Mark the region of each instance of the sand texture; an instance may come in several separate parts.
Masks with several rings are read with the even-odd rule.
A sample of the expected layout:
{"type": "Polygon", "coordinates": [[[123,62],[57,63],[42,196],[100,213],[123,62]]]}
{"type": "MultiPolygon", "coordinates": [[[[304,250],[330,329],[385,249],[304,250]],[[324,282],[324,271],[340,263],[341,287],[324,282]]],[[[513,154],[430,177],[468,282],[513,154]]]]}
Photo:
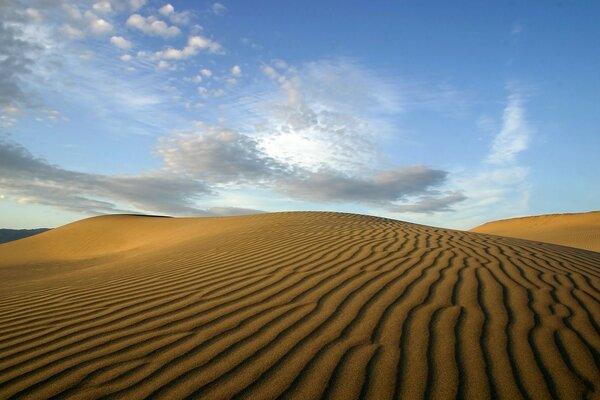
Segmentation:
{"type": "Polygon", "coordinates": [[[489,222],[470,230],[475,232],[519,238],[556,244],[600,252],[600,211],[566,214],[554,214],[510,219],[489,222]]]}
{"type": "Polygon", "coordinates": [[[434,228],[380,218],[348,214],[298,212],[222,218],[175,219],[127,216],[109,216],[88,219],[21,240],[0,245],[0,398],[43,399],[52,397],[74,399],[184,398],[235,399],[422,399],[571,399],[600,398],[600,253],[512,238],[434,228]]]}

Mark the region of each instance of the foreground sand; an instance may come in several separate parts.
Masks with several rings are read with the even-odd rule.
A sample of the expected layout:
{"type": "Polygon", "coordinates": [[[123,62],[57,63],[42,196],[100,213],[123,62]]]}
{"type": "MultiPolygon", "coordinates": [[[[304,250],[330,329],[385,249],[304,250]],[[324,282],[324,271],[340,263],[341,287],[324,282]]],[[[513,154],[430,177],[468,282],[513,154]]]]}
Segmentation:
{"type": "Polygon", "coordinates": [[[96,217],[19,241],[0,245],[0,398],[154,398],[258,399],[285,398],[388,399],[449,398],[562,399],[598,398],[600,389],[600,253],[501,237],[434,228],[372,217],[330,213],[281,213],[227,218],[177,219],[124,216],[96,217]]]}
{"type": "Polygon", "coordinates": [[[564,214],[553,214],[509,219],[490,222],[472,229],[470,231],[538,241],[557,244],[600,252],[600,210],[595,212],[564,214]]]}

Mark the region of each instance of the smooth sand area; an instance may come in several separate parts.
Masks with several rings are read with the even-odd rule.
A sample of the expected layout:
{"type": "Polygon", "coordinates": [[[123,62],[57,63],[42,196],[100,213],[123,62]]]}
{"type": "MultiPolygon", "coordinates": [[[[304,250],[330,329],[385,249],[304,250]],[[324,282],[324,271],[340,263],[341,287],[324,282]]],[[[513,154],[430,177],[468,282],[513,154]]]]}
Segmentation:
{"type": "Polygon", "coordinates": [[[470,231],[538,241],[556,244],[600,252],[600,211],[566,214],[555,214],[508,219],[490,222],[472,229],[470,231]]]}
{"type": "Polygon", "coordinates": [[[338,213],[294,212],[235,217],[177,219],[128,216],[94,217],[15,242],[0,244],[0,398],[43,399],[53,397],[75,399],[113,398],[292,399],[417,399],[424,398],[447,399],[579,399],[600,397],[600,253],[512,238],[429,227],[374,217],[338,213]]]}

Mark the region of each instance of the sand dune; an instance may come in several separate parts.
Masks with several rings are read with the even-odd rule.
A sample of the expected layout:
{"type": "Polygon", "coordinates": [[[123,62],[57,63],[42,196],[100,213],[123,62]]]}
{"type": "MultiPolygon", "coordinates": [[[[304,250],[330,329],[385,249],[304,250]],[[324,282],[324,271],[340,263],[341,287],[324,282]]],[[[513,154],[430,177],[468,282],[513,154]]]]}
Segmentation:
{"type": "Polygon", "coordinates": [[[595,212],[564,214],[553,214],[509,219],[490,222],[472,229],[470,231],[538,241],[556,244],[600,252],[600,210],[595,212]]]}
{"type": "Polygon", "coordinates": [[[0,245],[0,398],[40,399],[55,396],[68,399],[123,398],[177,399],[182,398],[225,399],[323,398],[342,399],[496,398],[573,399],[600,397],[600,253],[510,238],[435,228],[366,216],[332,213],[279,213],[240,217],[180,219],[115,216],[88,219],[15,242],[0,245]]]}

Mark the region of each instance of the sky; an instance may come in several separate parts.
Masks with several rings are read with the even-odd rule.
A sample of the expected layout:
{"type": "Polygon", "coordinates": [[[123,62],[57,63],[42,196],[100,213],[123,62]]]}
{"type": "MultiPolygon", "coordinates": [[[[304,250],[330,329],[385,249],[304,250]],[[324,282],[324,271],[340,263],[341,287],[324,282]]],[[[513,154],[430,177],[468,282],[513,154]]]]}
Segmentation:
{"type": "Polygon", "coordinates": [[[598,210],[600,204],[600,3],[596,1],[282,1],[0,0],[0,228],[54,227],[94,215],[116,213],[141,213],[180,216],[215,216],[295,210],[321,210],[360,213],[449,228],[468,229],[487,221],[517,216],[598,210]]]}

